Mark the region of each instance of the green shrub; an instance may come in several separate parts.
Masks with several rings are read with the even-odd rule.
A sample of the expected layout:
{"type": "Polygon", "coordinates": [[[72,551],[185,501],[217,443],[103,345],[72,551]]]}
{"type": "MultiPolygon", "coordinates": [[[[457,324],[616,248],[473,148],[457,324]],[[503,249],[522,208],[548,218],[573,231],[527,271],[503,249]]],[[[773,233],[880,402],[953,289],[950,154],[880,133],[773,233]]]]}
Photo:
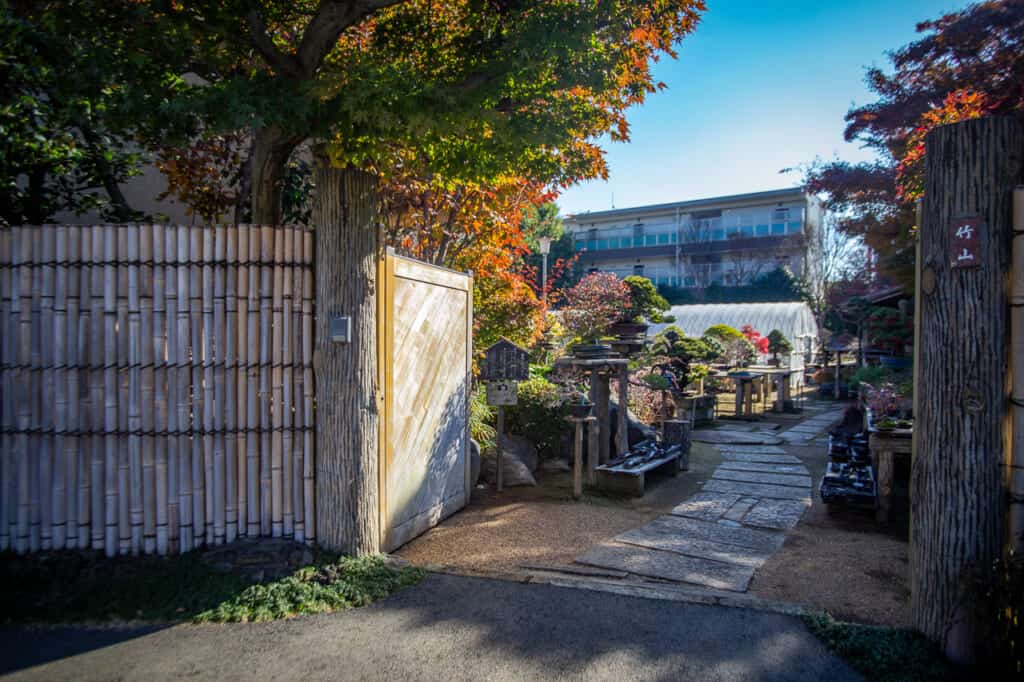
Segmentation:
{"type": "Polygon", "coordinates": [[[838,622],[828,615],[815,614],[804,616],[804,624],[824,645],[845,660],[870,682],[901,682],[906,681],[937,682],[961,679],[958,672],[947,662],[936,646],[919,633],[911,630],[869,626],[838,622]]]}
{"type": "Polygon", "coordinates": [[[639,320],[645,319],[652,323],[673,322],[675,317],[662,315],[671,307],[668,302],[658,291],[650,279],[637,275],[626,276],[623,281],[629,287],[632,303],[629,313],[634,319],[639,320]]]}
{"type": "Polygon", "coordinates": [[[728,325],[722,324],[716,324],[705,330],[703,336],[715,338],[723,342],[727,342],[745,338],[740,331],[728,325]]]}
{"type": "Polygon", "coordinates": [[[768,349],[777,360],[779,354],[783,354],[791,352],[794,349],[791,343],[780,330],[774,329],[769,333],[767,337],[769,341],[768,349]]]}
{"type": "Polygon", "coordinates": [[[494,408],[487,404],[485,387],[480,385],[472,392],[470,404],[470,429],[471,437],[480,445],[481,453],[492,451],[496,446],[496,430],[495,426],[496,414],[494,408]]]}
{"type": "Polygon", "coordinates": [[[568,415],[568,408],[561,404],[562,398],[557,385],[541,377],[534,377],[519,384],[517,393],[518,405],[506,407],[506,432],[523,436],[536,444],[542,457],[552,457],[559,454],[562,435],[568,431],[568,425],[565,419],[568,415]]]}

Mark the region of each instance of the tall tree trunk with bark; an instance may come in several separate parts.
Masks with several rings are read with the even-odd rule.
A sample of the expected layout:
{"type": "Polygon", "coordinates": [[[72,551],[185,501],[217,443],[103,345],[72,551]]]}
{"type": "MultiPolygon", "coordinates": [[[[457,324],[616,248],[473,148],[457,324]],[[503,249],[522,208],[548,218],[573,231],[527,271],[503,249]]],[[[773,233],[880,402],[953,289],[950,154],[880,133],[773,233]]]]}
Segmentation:
{"type": "Polygon", "coordinates": [[[973,634],[963,591],[963,571],[970,566],[987,564],[1000,555],[1004,523],[1004,466],[1009,454],[1008,401],[1008,282],[1010,263],[1012,189],[1021,179],[1024,131],[1013,118],[984,118],[941,127],[927,136],[925,194],[920,235],[921,296],[919,385],[911,482],[912,532],[910,549],[912,614],[915,627],[944,646],[948,655],[960,661],[971,658],[973,634]],[[952,268],[954,224],[956,218],[973,215],[981,217],[978,268],[952,268]]]}
{"type": "Polygon", "coordinates": [[[252,223],[260,225],[279,225],[282,220],[281,188],[288,160],[292,152],[302,141],[303,137],[288,134],[276,125],[254,130],[250,154],[247,161],[251,175],[251,183],[248,189],[251,193],[252,209],[252,223]]]}
{"type": "Polygon", "coordinates": [[[316,174],[317,195],[313,221],[316,231],[316,318],[314,362],[317,402],[316,433],[316,495],[317,535],[319,544],[332,550],[356,554],[380,552],[381,545],[378,521],[378,458],[379,392],[377,368],[377,266],[384,247],[376,205],[377,178],[356,168],[334,168],[318,158],[316,174]],[[351,320],[351,343],[331,343],[328,331],[331,316],[349,316],[351,320]]]}

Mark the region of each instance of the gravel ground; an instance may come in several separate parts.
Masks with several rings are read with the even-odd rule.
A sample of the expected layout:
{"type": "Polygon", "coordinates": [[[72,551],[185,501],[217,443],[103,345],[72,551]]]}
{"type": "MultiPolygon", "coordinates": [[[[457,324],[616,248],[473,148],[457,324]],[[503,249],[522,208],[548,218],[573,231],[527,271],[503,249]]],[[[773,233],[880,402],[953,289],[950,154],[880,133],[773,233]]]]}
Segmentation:
{"type": "MultiPolygon", "coordinates": [[[[418,565],[434,565],[465,572],[506,574],[519,572],[524,564],[567,565],[594,544],[651,521],[697,491],[722,460],[717,450],[707,444],[694,443],[690,472],[654,479],[642,499],[618,499],[589,495],[579,502],[571,500],[571,474],[545,477],[537,488],[511,488],[499,495],[488,487],[477,488],[470,506],[402,548],[396,553],[418,565]]],[[[785,446],[786,451],[802,459],[812,475],[816,500],[783,546],[754,576],[749,594],[773,601],[790,602],[828,611],[841,620],[901,627],[909,623],[907,516],[905,507],[896,506],[891,523],[879,527],[870,513],[844,512],[830,514],[817,496],[817,487],[826,464],[826,446],[820,442],[804,447],[785,446]]],[[[794,420],[779,420],[783,429],[796,425],[794,420]]]]}
{"type": "Polygon", "coordinates": [[[499,495],[490,487],[478,487],[469,506],[430,531],[399,549],[397,554],[419,565],[437,565],[463,571],[490,573],[514,573],[527,563],[566,565],[596,543],[643,524],[667,511],[697,491],[721,461],[721,455],[711,446],[695,443],[691,453],[690,471],[678,475],[649,477],[646,495],[641,499],[616,498],[588,495],[578,502],[571,499],[571,474],[546,475],[537,487],[508,488],[499,495]]]}
{"type": "Polygon", "coordinates": [[[908,549],[909,519],[905,501],[898,500],[889,524],[877,524],[871,512],[844,510],[830,514],[816,492],[826,465],[826,445],[819,443],[806,447],[787,447],[787,452],[800,457],[811,472],[814,489],[813,504],[796,528],[789,534],[783,548],[772,556],[755,574],[750,589],[750,594],[772,600],[795,602],[827,611],[840,620],[897,627],[909,626],[908,549]]]}

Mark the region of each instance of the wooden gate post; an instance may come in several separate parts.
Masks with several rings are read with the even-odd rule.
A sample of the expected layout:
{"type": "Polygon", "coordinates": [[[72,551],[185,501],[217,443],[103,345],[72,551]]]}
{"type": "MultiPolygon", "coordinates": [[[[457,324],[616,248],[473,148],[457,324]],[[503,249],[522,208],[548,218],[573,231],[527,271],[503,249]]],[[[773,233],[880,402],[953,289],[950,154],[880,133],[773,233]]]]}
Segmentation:
{"type": "Polygon", "coordinates": [[[377,332],[378,320],[376,277],[382,246],[376,203],[377,178],[356,168],[332,168],[325,159],[318,159],[316,174],[317,195],[313,215],[317,241],[315,267],[316,321],[314,364],[317,399],[315,477],[315,512],[318,543],[327,549],[360,555],[381,551],[379,505],[379,419],[384,405],[379,385],[377,332]],[[331,342],[330,319],[338,315],[350,317],[350,340],[346,343],[331,342]]]}
{"type": "Polygon", "coordinates": [[[942,643],[948,655],[957,660],[970,659],[972,634],[962,594],[962,571],[970,565],[986,564],[1000,555],[1004,518],[1004,465],[1009,452],[1008,403],[1008,313],[1007,290],[1010,262],[1012,189],[1021,179],[1024,130],[1013,118],[991,117],[940,127],[928,135],[926,142],[926,178],[920,235],[921,299],[919,385],[919,413],[915,415],[916,448],[911,477],[912,532],[910,545],[912,614],[914,625],[929,637],[942,643]]]}

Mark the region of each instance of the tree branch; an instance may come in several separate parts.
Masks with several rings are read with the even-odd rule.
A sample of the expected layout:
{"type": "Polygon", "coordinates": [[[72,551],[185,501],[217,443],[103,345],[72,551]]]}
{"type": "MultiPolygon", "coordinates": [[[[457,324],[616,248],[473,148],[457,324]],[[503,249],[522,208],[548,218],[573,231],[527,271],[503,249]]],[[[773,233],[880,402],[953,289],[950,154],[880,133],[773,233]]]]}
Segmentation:
{"type": "Polygon", "coordinates": [[[298,48],[296,60],[300,70],[300,76],[307,79],[313,76],[344,30],[376,11],[383,8],[399,4],[405,0],[323,0],[305,30],[298,48]]]}
{"type": "Polygon", "coordinates": [[[252,10],[247,15],[251,38],[254,46],[271,67],[292,77],[301,78],[302,73],[301,64],[294,56],[281,52],[274,44],[267,31],[266,25],[256,10],[252,10]]]}

